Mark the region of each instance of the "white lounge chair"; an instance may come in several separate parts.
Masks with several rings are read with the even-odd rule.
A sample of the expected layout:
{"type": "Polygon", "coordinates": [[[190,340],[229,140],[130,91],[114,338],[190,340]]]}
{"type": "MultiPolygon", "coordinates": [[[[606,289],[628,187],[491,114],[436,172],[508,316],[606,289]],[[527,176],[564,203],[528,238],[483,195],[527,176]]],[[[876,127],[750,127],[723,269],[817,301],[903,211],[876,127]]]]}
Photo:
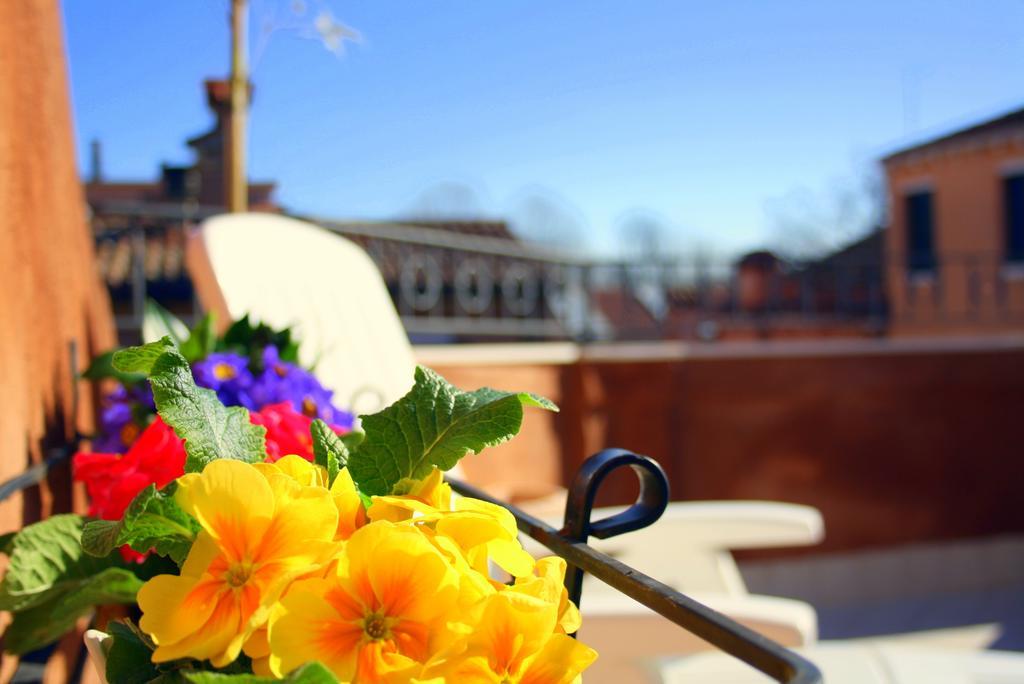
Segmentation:
{"type": "Polygon", "coordinates": [[[361,248],[345,238],[305,222],[273,214],[247,213],[214,216],[189,237],[186,258],[199,301],[206,310],[216,312],[220,326],[247,313],[274,327],[292,326],[302,341],[301,360],[308,365],[315,362],[318,378],[335,393],[338,404],[359,413],[372,412],[402,397],[412,385],[415,363],[411,347],[377,266],[361,248]]]}
{"type": "MultiPolygon", "coordinates": [[[[761,501],[672,502],[661,518],[652,526],[607,540],[590,539],[591,546],[634,568],[735,618],[772,623],[795,632],[801,644],[813,644],[817,638],[817,620],[813,607],[801,601],[749,594],[731,552],[736,550],[803,546],[819,543],[825,534],[821,514],[812,507],[786,503],[761,501]]],[[[587,577],[585,581],[583,608],[589,613],[615,614],[634,611],[639,605],[596,579],[587,577]]],[[[623,509],[595,509],[592,519],[597,520],[623,509]]]]}

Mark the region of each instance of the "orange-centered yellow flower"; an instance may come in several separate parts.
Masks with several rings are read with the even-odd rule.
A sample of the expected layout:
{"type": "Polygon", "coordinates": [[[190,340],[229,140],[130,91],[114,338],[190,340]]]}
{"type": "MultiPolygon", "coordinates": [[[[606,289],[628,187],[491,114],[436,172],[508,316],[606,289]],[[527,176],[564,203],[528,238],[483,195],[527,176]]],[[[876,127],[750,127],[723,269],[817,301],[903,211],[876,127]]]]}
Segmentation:
{"type": "Polygon", "coordinates": [[[285,469],[252,465],[232,460],[219,460],[211,463],[200,473],[181,476],[175,500],[203,526],[178,576],[160,575],[147,582],[139,591],[138,600],[143,615],[139,626],[152,637],[157,646],[152,658],[156,663],[185,657],[210,660],[214,666],[221,667],[236,659],[245,641],[265,622],[269,606],[276,601],[287,584],[296,577],[315,570],[330,546],[337,526],[337,510],[327,489],[302,484],[285,469]]]}
{"type": "Polygon", "coordinates": [[[430,674],[445,676],[447,681],[469,684],[571,684],[596,657],[596,652],[564,634],[556,632],[558,617],[558,603],[544,600],[532,595],[509,590],[496,593],[487,598],[483,613],[468,640],[465,651],[450,658],[431,670],[430,674]]]}
{"type": "Polygon", "coordinates": [[[344,682],[408,681],[419,674],[423,664],[449,642],[449,622],[460,618],[455,608],[459,593],[459,577],[438,549],[413,527],[380,520],[354,531],[336,560],[336,570],[324,579],[312,578],[295,581],[272,614],[269,630],[270,667],[278,677],[309,661],[321,661],[344,682]]]}

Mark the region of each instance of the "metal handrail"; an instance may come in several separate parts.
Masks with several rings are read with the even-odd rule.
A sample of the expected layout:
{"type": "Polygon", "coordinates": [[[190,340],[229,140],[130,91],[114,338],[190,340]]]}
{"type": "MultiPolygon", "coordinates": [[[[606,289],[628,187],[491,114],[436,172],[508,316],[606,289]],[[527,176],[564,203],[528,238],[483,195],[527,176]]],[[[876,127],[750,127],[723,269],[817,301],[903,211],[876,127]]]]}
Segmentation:
{"type": "Polygon", "coordinates": [[[668,506],[668,479],[655,460],[620,449],[608,449],[593,455],[582,465],[569,491],[563,528],[558,530],[514,505],[503,502],[464,482],[449,478],[452,488],[462,495],[480,499],[505,508],[513,514],[520,530],[566,560],[570,567],[566,575],[566,585],[571,597],[579,603],[581,590],[581,574],[585,571],[688,631],[777,681],[792,684],[815,684],[823,681],[820,671],[814,664],[790,650],[666,585],[588,546],[586,540],[588,536],[606,538],[654,524],[668,506]],[[591,521],[590,515],[594,500],[601,483],[610,472],[627,465],[637,473],[640,483],[640,493],[635,504],[624,512],[603,520],[591,521]]]}

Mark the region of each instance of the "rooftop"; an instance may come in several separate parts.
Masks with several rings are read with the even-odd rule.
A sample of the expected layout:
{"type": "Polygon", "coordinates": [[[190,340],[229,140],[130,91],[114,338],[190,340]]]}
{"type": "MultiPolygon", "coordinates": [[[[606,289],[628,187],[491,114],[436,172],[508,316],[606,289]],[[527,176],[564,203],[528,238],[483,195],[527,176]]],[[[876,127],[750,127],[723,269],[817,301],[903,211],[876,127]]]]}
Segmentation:
{"type": "Polygon", "coordinates": [[[900,160],[913,153],[939,148],[951,144],[955,144],[984,137],[994,137],[998,138],[1008,135],[1024,135],[1024,107],[980,122],[897,150],[884,157],[882,161],[886,164],[900,160]]]}

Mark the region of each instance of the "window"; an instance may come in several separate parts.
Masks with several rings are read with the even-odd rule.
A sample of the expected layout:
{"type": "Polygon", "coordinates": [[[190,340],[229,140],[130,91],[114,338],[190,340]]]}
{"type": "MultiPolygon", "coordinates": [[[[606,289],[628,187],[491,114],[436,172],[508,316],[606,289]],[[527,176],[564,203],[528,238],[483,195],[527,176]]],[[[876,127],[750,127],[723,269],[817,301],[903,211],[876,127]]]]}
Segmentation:
{"type": "Polygon", "coordinates": [[[907,234],[907,269],[912,272],[926,272],[935,270],[933,202],[933,194],[928,190],[907,195],[905,199],[907,234]]]}
{"type": "Polygon", "coordinates": [[[1004,178],[1004,195],[1005,245],[1005,260],[1009,262],[1024,262],[1024,173],[1004,178]]]}

